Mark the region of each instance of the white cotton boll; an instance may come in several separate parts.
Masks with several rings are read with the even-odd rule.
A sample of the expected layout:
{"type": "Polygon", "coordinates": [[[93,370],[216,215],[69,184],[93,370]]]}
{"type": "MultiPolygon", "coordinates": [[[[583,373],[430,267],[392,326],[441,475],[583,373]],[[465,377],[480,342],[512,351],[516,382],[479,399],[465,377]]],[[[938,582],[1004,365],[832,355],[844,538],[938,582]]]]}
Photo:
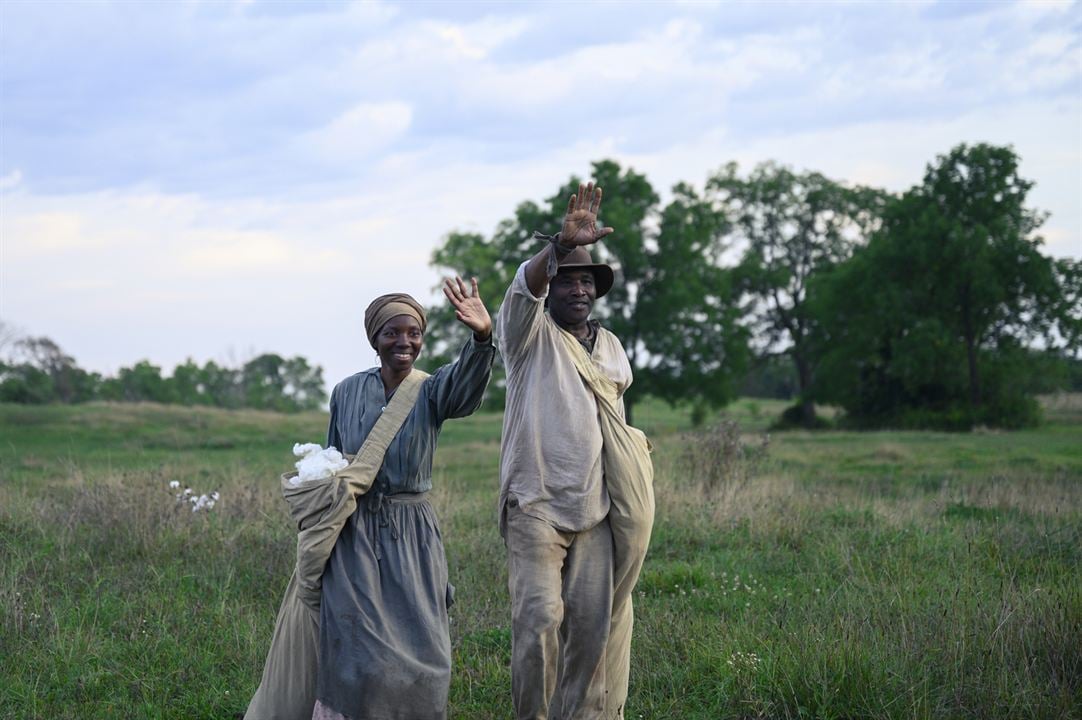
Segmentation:
{"type": "MultiPolygon", "coordinates": [[[[334,446],[326,449],[320,449],[314,453],[308,453],[299,461],[295,465],[299,474],[289,482],[295,486],[305,482],[329,478],[338,471],[348,466],[349,462],[334,446]]],[[[296,445],[294,452],[299,456],[297,448],[306,446],[296,445]]],[[[319,445],[310,445],[319,449],[319,445]]]]}
{"type": "Polygon", "coordinates": [[[175,489],[179,488],[180,484],[179,481],[173,480],[174,481],[170,481],[169,486],[171,489],[175,489]]]}
{"type": "Polygon", "coordinates": [[[186,487],[182,493],[186,496],[190,496],[192,495],[192,491],[190,487],[186,487]]]}
{"type": "Polygon", "coordinates": [[[302,444],[296,443],[293,448],[293,454],[298,457],[304,457],[321,452],[322,450],[321,445],[314,443],[310,443],[302,444]]]}

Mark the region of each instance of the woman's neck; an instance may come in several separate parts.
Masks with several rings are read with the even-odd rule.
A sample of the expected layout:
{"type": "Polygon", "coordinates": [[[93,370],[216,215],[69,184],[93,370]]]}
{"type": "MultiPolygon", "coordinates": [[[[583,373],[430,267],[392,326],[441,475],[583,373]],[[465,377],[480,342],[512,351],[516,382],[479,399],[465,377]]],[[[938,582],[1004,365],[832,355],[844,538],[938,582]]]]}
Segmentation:
{"type": "Polygon", "coordinates": [[[385,390],[385,396],[388,400],[395,390],[408,375],[412,370],[412,368],[398,374],[386,366],[380,366],[380,374],[385,390]]]}

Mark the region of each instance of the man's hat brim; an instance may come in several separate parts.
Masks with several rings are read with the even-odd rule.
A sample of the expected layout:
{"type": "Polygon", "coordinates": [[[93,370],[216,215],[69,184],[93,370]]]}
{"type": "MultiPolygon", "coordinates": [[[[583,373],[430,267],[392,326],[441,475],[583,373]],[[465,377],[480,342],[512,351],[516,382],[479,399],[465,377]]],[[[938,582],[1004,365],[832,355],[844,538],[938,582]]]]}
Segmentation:
{"type": "Polygon", "coordinates": [[[558,273],[568,272],[580,270],[589,270],[595,277],[596,298],[600,298],[610,291],[614,283],[614,272],[609,265],[601,263],[594,263],[591,255],[585,247],[578,246],[568,254],[558,266],[558,273]]]}
{"type": "Polygon", "coordinates": [[[585,263],[577,264],[561,264],[558,268],[558,274],[568,272],[583,270],[588,270],[594,275],[596,292],[596,298],[601,298],[610,291],[614,283],[614,272],[610,266],[606,264],[585,263]]]}

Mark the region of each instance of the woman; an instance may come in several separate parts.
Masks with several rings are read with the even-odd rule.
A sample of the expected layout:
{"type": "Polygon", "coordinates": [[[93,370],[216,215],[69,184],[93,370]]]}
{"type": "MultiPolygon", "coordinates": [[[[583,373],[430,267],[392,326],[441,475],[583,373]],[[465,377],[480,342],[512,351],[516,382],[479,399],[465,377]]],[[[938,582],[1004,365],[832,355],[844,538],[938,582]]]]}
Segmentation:
{"type": "MultiPolygon", "coordinates": [[[[445,719],[451,667],[448,608],[452,600],[444,549],[436,517],[426,497],[431,485],[431,464],[441,426],[446,419],[467,416],[479,408],[495,354],[491,319],[478,293],[476,278],[470,288],[458,277],[446,281],[443,292],[456,310],[456,318],[474,332],[456,362],[443,366],[424,380],[413,408],[388,448],[371,490],[364,496],[336,542],[323,574],[320,616],[318,677],[314,720],[363,720],[367,718],[445,719]]],[[[395,294],[378,297],[365,312],[365,330],[381,364],[341,381],[332,392],[327,445],[356,454],[400,383],[409,375],[421,351],[427,322],[423,308],[409,295],[395,294]]]]}

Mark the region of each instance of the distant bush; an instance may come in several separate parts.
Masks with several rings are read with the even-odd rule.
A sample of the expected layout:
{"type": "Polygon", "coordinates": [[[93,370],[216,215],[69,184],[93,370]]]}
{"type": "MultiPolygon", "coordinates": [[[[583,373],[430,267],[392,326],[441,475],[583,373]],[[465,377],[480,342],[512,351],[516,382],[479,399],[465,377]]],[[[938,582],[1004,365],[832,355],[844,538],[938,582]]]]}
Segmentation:
{"type": "Polygon", "coordinates": [[[785,430],[796,429],[813,430],[828,429],[834,426],[831,422],[817,415],[809,419],[805,414],[802,404],[797,404],[787,407],[781,414],[769,427],[773,430],[785,430]]]}
{"type": "Polygon", "coordinates": [[[730,494],[745,486],[759,475],[769,455],[770,435],[761,434],[756,443],[746,444],[742,438],[738,422],[727,419],[710,429],[685,436],[685,448],[680,462],[686,474],[710,494],[730,494]]]}

